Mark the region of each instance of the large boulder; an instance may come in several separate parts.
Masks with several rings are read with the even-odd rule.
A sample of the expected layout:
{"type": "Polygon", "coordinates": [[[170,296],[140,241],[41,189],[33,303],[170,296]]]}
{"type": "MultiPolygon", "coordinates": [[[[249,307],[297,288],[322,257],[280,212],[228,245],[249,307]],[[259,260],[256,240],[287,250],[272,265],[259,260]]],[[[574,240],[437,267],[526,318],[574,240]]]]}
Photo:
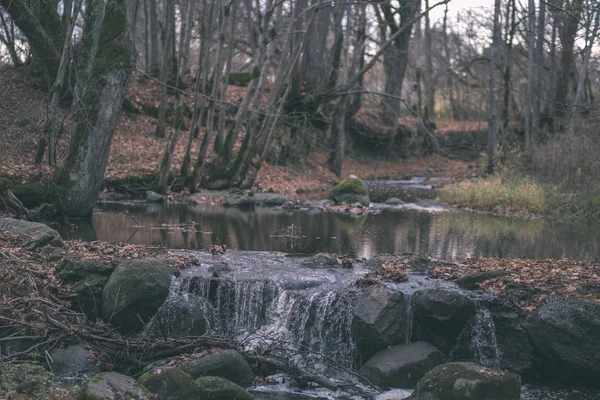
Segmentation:
{"type": "Polygon", "coordinates": [[[365,184],[361,179],[354,175],[349,175],[336,186],[333,190],[333,195],[334,201],[338,204],[345,203],[350,204],[359,203],[365,206],[369,205],[370,201],[367,188],[365,184]]]}
{"type": "Polygon", "coordinates": [[[547,298],[538,309],[527,317],[523,325],[531,340],[539,360],[539,364],[536,369],[547,378],[568,382],[580,382],[596,386],[600,386],[599,378],[600,374],[600,304],[575,297],[554,295],[547,298]]]}
{"type": "Polygon", "coordinates": [[[130,333],[142,329],[145,323],[151,319],[167,297],[173,276],[173,270],[168,261],[155,259],[123,260],[110,277],[103,291],[102,300],[102,316],[103,320],[119,327],[122,333],[130,333]]]}
{"type": "Polygon", "coordinates": [[[397,345],[390,348],[381,350],[374,356],[366,362],[364,366],[358,372],[372,383],[380,386],[407,389],[414,388],[419,380],[429,371],[436,366],[446,362],[446,357],[442,352],[427,342],[417,342],[413,343],[397,345]]]}
{"type": "Polygon", "coordinates": [[[395,292],[382,285],[377,285],[366,291],[357,299],[353,311],[352,329],[354,338],[361,360],[367,360],[380,350],[389,346],[406,342],[409,335],[408,329],[410,325],[408,307],[410,306],[407,296],[400,292],[395,292]]]}
{"type": "Polygon", "coordinates": [[[83,375],[92,376],[101,371],[93,361],[94,353],[86,349],[80,344],[73,344],[63,348],[59,346],[55,347],[50,351],[50,355],[52,370],[56,375],[63,377],[75,377],[83,375]]]}
{"type": "Polygon", "coordinates": [[[415,390],[409,399],[414,400],[520,400],[521,384],[520,379],[517,374],[485,368],[473,363],[460,363],[441,364],[430,371],[419,381],[415,390]]]}
{"type": "Polygon", "coordinates": [[[0,230],[7,231],[19,235],[32,237],[35,241],[42,242],[45,244],[59,244],[62,242],[60,234],[57,231],[42,223],[37,222],[33,222],[11,218],[0,218],[0,230]]]}
{"type": "Polygon", "coordinates": [[[187,362],[178,367],[195,378],[203,376],[214,376],[226,379],[244,387],[250,386],[253,382],[254,378],[254,374],[251,368],[243,356],[235,350],[226,350],[211,354],[204,357],[187,362]]]}
{"type": "Polygon", "coordinates": [[[210,301],[203,297],[199,297],[189,294],[184,296],[169,296],[152,319],[148,326],[147,332],[152,334],[157,337],[161,337],[165,335],[172,338],[190,336],[201,336],[210,328],[214,329],[217,322],[216,312],[210,301]]]}
{"type": "Polygon", "coordinates": [[[458,292],[439,289],[426,289],[416,292],[413,296],[413,340],[425,341],[429,342],[446,354],[450,353],[457,343],[461,332],[469,327],[468,321],[475,315],[475,303],[465,295],[458,292]]]}
{"type": "Polygon", "coordinates": [[[114,372],[106,372],[95,375],[82,390],[77,399],[80,400],[100,400],[104,399],[111,400],[115,399],[124,400],[142,400],[152,398],[150,393],[139,385],[133,378],[114,372]]]}
{"type": "Polygon", "coordinates": [[[84,260],[66,259],[59,263],[56,268],[56,275],[66,284],[72,285],[73,291],[77,294],[77,298],[72,301],[72,307],[85,313],[88,318],[93,321],[97,319],[100,315],[102,310],[102,293],[104,288],[115,268],[111,262],[97,259],[84,260]]]}
{"type": "Polygon", "coordinates": [[[195,400],[203,398],[200,388],[196,384],[190,375],[176,368],[168,368],[166,369],[159,369],[151,371],[145,373],[138,379],[138,383],[161,400],[195,400]]]}
{"type": "Polygon", "coordinates": [[[56,382],[52,374],[47,371],[40,365],[28,364],[14,364],[8,363],[0,363],[0,399],[45,399],[50,397],[49,392],[56,386],[56,382]]]}

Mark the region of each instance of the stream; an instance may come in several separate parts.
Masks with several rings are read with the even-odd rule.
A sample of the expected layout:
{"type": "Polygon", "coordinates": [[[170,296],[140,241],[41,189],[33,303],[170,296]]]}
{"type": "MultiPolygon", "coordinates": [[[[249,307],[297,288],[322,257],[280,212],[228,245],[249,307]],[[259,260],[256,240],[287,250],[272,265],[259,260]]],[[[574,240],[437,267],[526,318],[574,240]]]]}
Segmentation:
{"type": "MultiPolygon", "coordinates": [[[[306,268],[293,256],[324,252],[348,255],[361,259],[384,253],[398,254],[408,252],[439,259],[459,259],[469,257],[534,258],[568,258],[580,260],[600,259],[600,227],[598,223],[504,217],[447,209],[430,200],[414,199],[414,203],[397,206],[372,205],[381,213],[361,216],[324,212],[310,207],[292,211],[275,208],[238,209],[213,205],[153,204],[137,201],[99,203],[91,222],[72,220],[58,228],[65,239],[119,241],[164,248],[190,250],[203,266],[184,271],[171,287],[171,294],[163,307],[163,315],[172,317],[172,323],[193,327],[199,314],[204,319],[203,324],[237,338],[251,348],[286,343],[281,350],[296,354],[297,362],[309,364],[318,371],[330,373],[329,367],[310,355],[329,354],[345,366],[357,368],[357,357],[351,331],[352,309],[357,293],[353,283],[364,271],[359,265],[352,270],[306,268]],[[206,252],[195,252],[206,248],[211,244],[227,245],[228,251],[217,261],[206,252]],[[224,274],[230,278],[217,278],[207,267],[220,262],[233,269],[224,274]],[[310,351],[299,356],[298,345],[310,351]],[[181,309],[192,310],[192,314],[178,315],[181,309]]],[[[496,366],[499,358],[493,322],[486,307],[478,311],[475,330],[471,339],[473,349],[472,360],[484,365],[496,366]]],[[[600,398],[600,393],[581,389],[540,387],[525,383],[521,400],[588,400],[600,398]]],[[[334,398],[321,391],[303,391],[295,397],[277,397],[279,392],[294,391],[286,383],[263,387],[255,393],[257,399],[298,398],[334,398]]],[[[454,284],[417,276],[395,288],[410,297],[415,288],[440,287],[454,284]]],[[[412,311],[407,307],[406,342],[410,342],[412,311]]],[[[417,183],[415,190],[432,190],[417,183]]]]}

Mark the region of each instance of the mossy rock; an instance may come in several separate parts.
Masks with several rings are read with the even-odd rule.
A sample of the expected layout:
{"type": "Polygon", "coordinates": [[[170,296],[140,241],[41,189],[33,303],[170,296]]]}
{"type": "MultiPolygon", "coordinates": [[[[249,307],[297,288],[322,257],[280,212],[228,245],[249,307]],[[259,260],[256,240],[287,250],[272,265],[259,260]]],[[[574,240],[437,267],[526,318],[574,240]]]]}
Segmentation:
{"type": "Polygon", "coordinates": [[[195,382],[200,391],[202,396],[198,398],[205,400],[252,400],[253,396],[242,387],[228,380],[218,377],[206,376],[197,379],[195,382]]]}
{"type": "Polygon", "coordinates": [[[190,375],[177,368],[170,368],[168,369],[160,369],[153,371],[147,372],[139,378],[138,383],[162,400],[194,400],[203,398],[201,390],[196,384],[190,375]]]}
{"type": "Polygon", "coordinates": [[[231,72],[229,78],[229,84],[234,86],[247,87],[252,79],[253,77],[253,73],[251,72],[231,72]]]}
{"type": "Polygon", "coordinates": [[[302,266],[313,267],[336,267],[340,266],[336,256],[330,254],[324,253],[319,253],[315,255],[310,257],[309,257],[302,262],[302,266]]]}
{"type": "Polygon", "coordinates": [[[363,180],[354,175],[349,175],[336,186],[333,191],[334,196],[337,196],[345,194],[355,194],[363,196],[368,196],[368,190],[363,180]]]}
{"type": "Polygon", "coordinates": [[[521,388],[520,378],[514,373],[486,368],[473,363],[456,362],[439,365],[430,371],[419,381],[415,390],[409,399],[413,400],[519,400],[521,388]]]}
{"type": "Polygon", "coordinates": [[[455,283],[460,287],[464,289],[473,290],[479,289],[479,284],[488,280],[493,279],[497,277],[506,276],[516,274],[516,272],[512,271],[507,271],[500,270],[496,271],[489,271],[472,274],[464,276],[460,278],[456,279],[455,283]]]}
{"type": "Polygon", "coordinates": [[[133,378],[113,372],[107,372],[105,373],[100,373],[91,378],[87,384],[78,395],[77,400],[101,400],[105,399],[134,400],[146,400],[154,397],[148,390],[138,384],[133,378]]]}

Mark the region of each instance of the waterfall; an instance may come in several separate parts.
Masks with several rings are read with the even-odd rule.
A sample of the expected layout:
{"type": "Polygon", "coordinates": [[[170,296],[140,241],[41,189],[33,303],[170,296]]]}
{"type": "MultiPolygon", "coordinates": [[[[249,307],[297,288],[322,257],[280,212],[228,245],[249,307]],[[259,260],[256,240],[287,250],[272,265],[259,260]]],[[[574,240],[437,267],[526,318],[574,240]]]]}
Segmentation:
{"type": "Polygon", "coordinates": [[[244,343],[247,348],[268,348],[272,351],[293,354],[293,359],[318,369],[322,363],[323,354],[348,368],[354,367],[357,359],[356,347],[353,340],[351,328],[353,316],[352,312],[353,302],[351,290],[329,289],[286,289],[269,280],[262,279],[257,280],[218,279],[206,277],[194,277],[180,286],[180,292],[206,299],[212,304],[222,332],[244,343]],[[302,357],[297,356],[299,350],[303,353],[302,357]]]}
{"type": "Polygon", "coordinates": [[[498,369],[500,362],[500,352],[497,343],[496,330],[492,315],[488,308],[484,306],[478,305],[476,312],[471,339],[470,348],[475,362],[484,366],[498,369]]]}

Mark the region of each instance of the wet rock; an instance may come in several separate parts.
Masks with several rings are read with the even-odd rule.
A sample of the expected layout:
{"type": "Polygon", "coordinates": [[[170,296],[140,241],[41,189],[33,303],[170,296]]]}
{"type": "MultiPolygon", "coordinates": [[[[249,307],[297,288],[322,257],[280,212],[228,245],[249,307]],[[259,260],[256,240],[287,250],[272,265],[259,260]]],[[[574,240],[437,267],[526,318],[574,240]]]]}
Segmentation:
{"type": "Polygon", "coordinates": [[[162,337],[165,335],[172,338],[190,336],[202,336],[211,326],[214,328],[216,318],[214,308],[207,299],[191,295],[185,296],[169,296],[152,319],[148,325],[148,332],[157,337],[162,337]]]}
{"type": "Polygon", "coordinates": [[[402,205],[406,203],[400,199],[396,197],[391,197],[393,198],[388,198],[385,202],[385,204],[390,205],[396,206],[397,205],[402,205]]]}
{"type": "Polygon", "coordinates": [[[55,219],[58,214],[57,210],[52,204],[45,203],[35,208],[30,210],[28,217],[30,221],[41,222],[51,221],[55,219]]]}
{"type": "Polygon", "coordinates": [[[79,395],[77,400],[95,400],[104,399],[111,400],[115,399],[124,400],[137,400],[150,398],[150,393],[140,386],[133,378],[113,372],[106,372],[95,375],[87,384],[79,395]]]}
{"type": "Polygon", "coordinates": [[[249,390],[250,393],[258,399],[263,400],[315,400],[315,396],[311,394],[307,394],[303,393],[299,390],[294,391],[290,388],[289,390],[286,390],[264,386],[263,387],[255,388],[249,390]]]}
{"type": "Polygon", "coordinates": [[[208,269],[214,277],[218,277],[223,274],[232,272],[234,270],[225,262],[219,262],[210,266],[208,269]]]}
{"type": "Polygon", "coordinates": [[[229,380],[239,385],[246,387],[253,383],[254,373],[245,359],[241,354],[233,350],[226,350],[211,354],[202,358],[190,361],[180,365],[180,369],[189,374],[195,378],[203,376],[215,376],[229,380]]]}
{"type": "Polygon", "coordinates": [[[164,203],[165,199],[166,198],[162,195],[153,191],[146,191],[146,202],[151,203],[164,203]]]}
{"type": "Polygon", "coordinates": [[[473,290],[479,289],[479,284],[488,280],[498,277],[511,275],[516,273],[513,271],[488,271],[486,272],[476,273],[459,278],[454,281],[458,286],[464,289],[473,290]]]}
{"type": "Polygon", "coordinates": [[[80,344],[73,344],[66,347],[67,348],[57,347],[53,348],[50,352],[50,356],[52,360],[52,369],[55,374],[62,377],[74,377],[82,375],[92,376],[99,372],[99,368],[91,360],[93,353],[85,348],[80,344]]]}
{"type": "Polygon", "coordinates": [[[500,298],[494,298],[485,302],[485,305],[491,312],[494,324],[499,356],[499,368],[506,369],[522,374],[528,373],[533,366],[534,353],[532,345],[526,332],[522,325],[525,316],[519,307],[500,298]]]}
{"type": "Polygon", "coordinates": [[[339,266],[339,264],[336,256],[325,253],[319,253],[315,255],[310,257],[309,257],[302,262],[302,265],[308,267],[335,267],[339,266]]]}
{"type": "Polygon", "coordinates": [[[84,260],[66,259],[59,263],[56,268],[57,276],[66,284],[72,285],[73,290],[77,294],[77,298],[72,301],[72,306],[77,309],[85,313],[90,320],[96,320],[101,313],[102,307],[102,292],[110,276],[115,269],[111,262],[100,260],[84,260]]]}
{"type": "Polygon", "coordinates": [[[252,400],[253,396],[242,387],[226,379],[212,376],[207,376],[196,379],[196,384],[200,391],[202,400],[229,400],[233,399],[240,400],[252,400]]]}
{"type": "Polygon", "coordinates": [[[403,343],[407,340],[408,334],[407,330],[409,325],[408,320],[409,316],[407,311],[408,303],[407,297],[402,292],[393,292],[385,286],[379,285],[366,291],[357,299],[353,311],[352,331],[361,361],[367,360],[380,350],[392,345],[403,343]]]}
{"type": "Polygon", "coordinates": [[[475,305],[473,301],[463,294],[453,291],[437,289],[427,289],[416,292],[413,296],[413,340],[428,341],[447,355],[456,344],[463,329],[468,328],[468,322],[475,314],[475,305]]]}
{"type": "Polygon", "coordinates": [[[402,388],[414,388],[419,380],[429,371],[433,368],[446,362],[446,357],[442,352],[427,342],[416,342],[414,343],[397,345],[390,348],[381,350],[365,363],[365,365],[360,369],[359,373],[375,385],[387,387],[402,388]]]}
{"type": "Polygon", "coordinates": [[[431,370],[419,381],[415,390],[409,399],[413,400],[519,400],[521,389],[520,379],[516,374],[485,368],[473,363],[464,363],[448,363],[440,365],[431,370]]]}
{"type": "Polygon", "coordinates": [[[555,295],[547,298],[542,304],[539,309],[528,316],[523,325],[533,344],[536,355],[539,359],[536,370],[545,378],[567,382],[579,382],[595,386],[600,386],[600,382],[597,378],[600,374],[600,304],[575,297],[555,295]]]}
{"type": "Polygon", "coordinates": [[[57,231],[44,224],[37,222],[32,222],[23,220],[19,220],[11,218],[0,218],[0,230],[4,230],[16,234],[23,236],[29,236],[34,239],[43,239],[49,242],[45,244],[58,244],[62,242],[60,235],[57,231]]]}
{"type": "Polygon", "coordinates": [[[168,261],[155,259],[123,260],[112,274],[103,290],[102,301],[102,317],[105,322],[109,322],[116,326],[120,327],[120,331],[124,333],[136,332],[144,327],[142,321],[147,322],[157,311],[167,297],[173,274],[173,270],[168,261]]]}
{"type": "Polygon", "coordinates": [[[165,400],[196,400],[202,398],[202,391],[196,384],[190,375],[177,368],[168,368],[166,369],[159,369],[145,373],[138,379],[138,383],[150,392],[157,396],[158,399],[165,400]]]}

